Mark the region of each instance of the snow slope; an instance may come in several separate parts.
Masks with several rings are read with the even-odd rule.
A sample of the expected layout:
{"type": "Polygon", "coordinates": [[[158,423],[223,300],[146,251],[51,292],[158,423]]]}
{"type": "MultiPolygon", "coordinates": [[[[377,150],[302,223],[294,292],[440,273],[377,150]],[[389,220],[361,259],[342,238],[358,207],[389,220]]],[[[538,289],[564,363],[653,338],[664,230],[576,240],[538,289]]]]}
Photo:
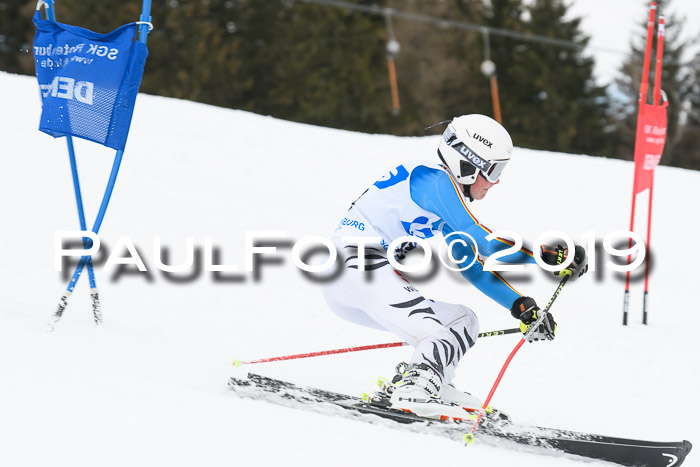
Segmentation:
{"type": "MultiPolygon", "coordinates": [[[[157,235],[171,252],[171,264],[184,260],[186,236],[201,248],[207,235],[221,251],[221,263],[244,265],[245,231],[285,230],[291,239],[330,233],[348,206],[371,182],[404,158],[432,159],[439,137],[408,138],[363,134],[291,123],[255,114],[140,94],[120,175],[100,235],[105,244],[114,248],[120,235],[131,238],[150,272],[115,275],[98,267],[97,276],[106,320],[101,328],[92,327],[86,278],[82,278],[57,331],[46,333],[47,323],[67,282],[54,268],[54,230],[77,230],[78,222],[65,143],[37,131],[40,107],[35,80],[0,72],[0,465],[328,465],[368,465],[399,461],[417,465],[580,466],[580,461],[500,449],[477,443],[465,450],[458,442],[238,399],[226,389],[226,378],[236,373],[230,361],[398,340],[393,335],[347,324],[328,311],[317,287],[290,264],[290,248],[279,248],[282,264],[264,264],[258,281],[248,272],[218,280],[208,271],[179,282],[155,269],[153,239],[157,235]]],[[[556,341],[524,346],[509,369],[492,402],[522,422],[629,437],[700,442],[698,314],[694,292],[697,282],[700,181],[699,172],[659,167],[656,180],[649,326],[641,326],[642,282],[636,282],[631,293],[631,326],[621,327],[623,280],[602,264],[609,258],[600,248],[596,273],[566,287],[553,308],[559,327],[556,341]]],[[[486,224],[517,231],[530,240],[546,230],[559,229],[577,237],[594,230],[597,238],[628,227],[632,166],[631,162],[518,149],[501,182],[473,211],[486,224]]],[[[352,394],[371,389],[378,375],[391,376],[395,364],[410,355],[410,349],[399,348],[256,366],[256,372],[352,394]]],[[[460,278],[444,270],[417,285],[429,297],[468,304],[480,317],[482,331],[514,326],[511,316],[460,278]]],[[[483,339],[463,360],[456,384],[484,398],[517,336],[483,339]]],[[[112,162],[114,152],[75,140],[88,224],[94,219],[112,162]]],[[[514,283],[518,289],[544,304],[556,287],[555,279],[535,268],[514,283]]],[[[645,225],[646,195],[639,195],[639,226],[645,225]]],[[[694,452],[685,465],[700,465],[694,452]]]]}

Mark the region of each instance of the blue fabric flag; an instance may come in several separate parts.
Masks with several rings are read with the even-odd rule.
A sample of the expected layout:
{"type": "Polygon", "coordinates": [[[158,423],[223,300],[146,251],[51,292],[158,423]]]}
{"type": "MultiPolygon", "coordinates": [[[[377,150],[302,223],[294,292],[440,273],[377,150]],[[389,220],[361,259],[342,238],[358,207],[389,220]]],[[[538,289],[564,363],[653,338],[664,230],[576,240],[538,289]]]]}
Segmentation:
{"type": "Polygon", "coordinates": [[[81,28],[43,19],[38,10],[33,18],[37,29],[33,49],[37,77],[42,97],[42,111],[39,130],[55,137],[71,135],[93,141],[111,148],[123,150],[126,143],[136,97],[141,80],[148,51],[145,44],[136,40],[137,23],[129,23],[107,34],[100,34],[81,28]]]}

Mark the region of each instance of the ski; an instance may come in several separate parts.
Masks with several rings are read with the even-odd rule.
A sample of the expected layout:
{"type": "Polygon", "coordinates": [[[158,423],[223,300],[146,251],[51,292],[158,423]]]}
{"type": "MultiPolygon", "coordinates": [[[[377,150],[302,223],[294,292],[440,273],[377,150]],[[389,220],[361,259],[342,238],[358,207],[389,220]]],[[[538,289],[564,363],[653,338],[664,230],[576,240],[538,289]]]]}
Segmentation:
{"type": "MultiPolygon", "coordinates": [[[[676,467],[681,465],[692,448],[692,444],[687,440],[676,442],[657,442],[620,438],[556,429],[520,425],[502,418],[492,418],[484,417],[477,431],[478,442],[495,446],[502,446],[506,443],[514,443],[527,449],[559,455],[565,454],[606,461],[629,467],[676,467]]],[[[464,435],[472,430],[472,423],[468,421],[459,422],[424,418],[411,413],[364,402],[361,398],[296,384],[255,374],[249,373],[247,378],[230,378],[228,385],[240,397],[266,401],[280,405],[361,420],[368,423],[381,424],[416,432],[427,433],[462,441],[464,435]]]]}

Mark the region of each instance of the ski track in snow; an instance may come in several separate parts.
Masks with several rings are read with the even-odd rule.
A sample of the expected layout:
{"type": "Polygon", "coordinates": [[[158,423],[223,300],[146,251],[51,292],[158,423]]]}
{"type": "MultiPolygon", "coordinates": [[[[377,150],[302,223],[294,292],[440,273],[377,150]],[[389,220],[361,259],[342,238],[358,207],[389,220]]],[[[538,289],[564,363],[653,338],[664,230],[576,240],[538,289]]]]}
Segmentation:
{"type": "MultiPolygon", "coordinates": [[[[393,335],[344,323],[327,310],[316,284],[307,280],[292,266],[288,249],[279,249],[284,264],[263,265],[261,281],[244,272],[242,281],[215,281],[210,272],[178,284],[154,268],[152,237],[159,236],[171,252],[170,264],[182,263],[187,235],[200,247],[208,235],[222,252],[220,263],[243,265],[245,230],[286,230],[291,238],[330,234],[353,198],[405,157],[433,160],[439,136],[405,138],[355,133],[282,121],[274,118],[168,98],[139,95],[121,172],[99,237],[111,248],[120,236],[130,236],[151,272],[118,275],[96,268],[105,321],[100,329],[92,327],[87,279],[83,276],[55,333],[46,332],[47,323],[67,283],[54,269],[54,231],[79,228],[65,143],[37,131],[40,107],[35,80],[0,72],[0,220],[0,441],[0,465],[97,465],[365,465],[395,462],[529,467],[603,465],[474,443],[466,450],[460,442],[237,398],[226,386],[227,379],[247,370],[232,368],[231,361],[399,340],[393,335]]],[[[649,300],[650,326],[640,325],[643,279],[632,284],[629,327],[620,326],[624,281],[603,265],[609,257],[601,251],[596,272],[566,287],[552,309],[559,326],[555,342],[525,345],[511,364],[492,402],[522,423],[643,439],[700,441],[698,314],[695,309],[698,217],[695,204],[700,198],[700,172],[659,166],[656,177],[652,239],[653,263],[649,300]]],[[[578,240],[585,231],[595,231],[599,240],[608,232],[628,229],[633,164],[620,160],[516,149],[514,159],[486,200],[472,204],[474,214],[487,225],[516,231],[529,240],[550,229],[563,230],[578,240]]],[[[409,357],[411,349],[395,348],[255,366],[258,373],[352,395],[372,389],[377,375],[392,376],[394,364],[409,357]]],[[[432,280],[415,283],[427,297],[468,304],[480,318],[482,331],[514,326],[511,315],[457,276],[442,269],[432,280]]],[[[484,398],[518,336],[504,336],[481,340],[461,363],[455,384],[484,398]]],[[[77,158],[88,225],[95,217],[112,163],[113,151],[76,139],[77,158]]],[[[555,279],[535,268],[528,277],[513,282],[515,288],[544,305],[556,287],[555,279]]],[[[638,197],[637,230],[645,235],[647,197],[638,197]]],[[[699,465],[696,452],[683,465],[699,465]]]]}

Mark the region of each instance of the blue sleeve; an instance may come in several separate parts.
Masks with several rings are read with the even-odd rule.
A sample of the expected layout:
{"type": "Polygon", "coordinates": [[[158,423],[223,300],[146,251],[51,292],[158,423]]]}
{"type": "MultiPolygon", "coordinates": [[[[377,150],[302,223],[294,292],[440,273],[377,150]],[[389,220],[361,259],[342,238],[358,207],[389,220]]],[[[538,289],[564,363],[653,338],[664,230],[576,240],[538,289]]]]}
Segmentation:
{"type": "MultiPolygon", "coordinates": [[[[479,255],[488,257],[495,252],[511,247],[513,243],[507,240],[498,238],[488,242],[485,238],[493,232],[479,223],[469,210],[458,186],[447,173],[439,170],[421,166],[413,170],[410,181],[411,197],[420,207],[437,215],[444,221],[442,232],[446,236],[454,232],[463,232],[471,236],[477,244],[479,255]]],[[[480,290],[505,308],[510,309],[514,301],[521,296],[505,279],[495,272],[483,270],[483,262],[477,258],[471,267],[460,273],[480,290]]],[[[534,263],[534,258],[529,250],[523,248],[517,252],[498,259],[502,261],[518,263],[534,263]]],[[[452,253],[455,258],[474,258],[473,248],[456,242],[453,246],[452,253]]],[[[472,243],[465,237],[467,245],[472,243]]]]}
{"type": "MultiPolygon", "coordinates": [[[[419,166],[412,171],[410,181],[411,196],[414,202],[424,209],[438,215],[453,231],[466,233],[472,236],[477,244],[480,256],[489,257],[496,252],[512,247],[514,243],[506,239],[499,238],[489,241],[485,238],[493,232],[480,223],[469,210],[458,186],[446,172],[423,166],[419,166]]],[[[518,251],[506,256],[500,257],[499,261],[511,263],[535,263],[532,251],[523,247],[518,251]]]]}
{"type": "MultiPolygon", "coordinates": [[[[474,259],[475,253],[471,244],[467,239],[466,246],[459,242],[454,243],[452,249],[452,254],[455,259],[460,259],[465,258],[465,266],[469,264],[474,260],[471,266],[465,270],[460,271],[462,275],[483,293],[507,309],[511,308],[515,300],[521,296],[504,278],[494,271],[484,271],[483,266],[483,261],[478,258],[474,259]]],[[[447,225],[443,225],[443,233],[446,237],[454,231],[447,225]]],[[[454,238],[450,237],[450,242],[454,238]]]]}

